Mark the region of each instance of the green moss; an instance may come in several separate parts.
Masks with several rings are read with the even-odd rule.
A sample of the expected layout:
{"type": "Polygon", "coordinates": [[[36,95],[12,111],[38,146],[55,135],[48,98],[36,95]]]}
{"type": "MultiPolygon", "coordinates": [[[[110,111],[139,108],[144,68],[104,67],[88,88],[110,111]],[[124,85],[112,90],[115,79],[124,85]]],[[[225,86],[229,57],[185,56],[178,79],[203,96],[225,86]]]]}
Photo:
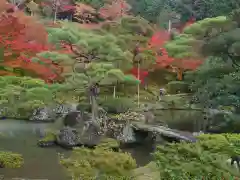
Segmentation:
{"type": "Polygon", "coordinates": [[[5,168],[19,168],[23,165],[24,161],[24,160],[21,154],[15,153],[10,152],[0,151],[0,167],[5,168]]]}
{"type": "Polygon", "coordinates": [[[43,136],[45,137],[41,139],[40,138],[39,143],[49,142],[52,142],[56,140],[56,134],[52,132],[47,132],[45,136],[43,136]]]}

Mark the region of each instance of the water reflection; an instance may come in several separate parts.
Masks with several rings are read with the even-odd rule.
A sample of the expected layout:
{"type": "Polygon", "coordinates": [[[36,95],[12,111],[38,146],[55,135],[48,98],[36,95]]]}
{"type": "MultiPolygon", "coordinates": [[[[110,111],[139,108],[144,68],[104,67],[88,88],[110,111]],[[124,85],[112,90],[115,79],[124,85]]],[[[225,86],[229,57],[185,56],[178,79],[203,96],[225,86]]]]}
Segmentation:
{"type": "Polygon", "coordinates": [[[58,152],[68,154],[68,152],[62,149],[58,148],[41,148],[37,147],[36,143],[39,137],[39,135],[43,135],[44,131],[48,126],[48,124],[34,123],[28,123],[24,121],[20,121],[2,120],[0,123],[0,143],[1,145],[0,150],[6,150],[21,153],[24,157],[24,162],[25,160],[24,166],[19,169],[0,169],[0,174],[5,176],[7,178],[27,178],[38,179],[61,180],[66,180],[68,179],[62,168],[59,164],[57,154],[58,152]]]}
{"type": "Polygon", "coordinates": [[[167,124],[169,128],[192,132],[197,132],[204,129],[204,121],[205,121],[204,117],[204,113],[200,111],[190,110],[156,110],[153,112],[156,116],[156,120],[157,120],[160,122],[164,122],[164,124],[167,124]]]}
{"type": "MultiPolygon", "coordinates": [[[[37,141],[39,137],[44,135],[45,131],[51,124],[43,123],[29,123],[25,121],[13,120],[2,120],[0,123],[0,151],[4,150],[10,151],[17,152],[23,155],[25,160],[24,166],[18,169],[0,169],[0,175],[5,175],[6,179],[11,178],[17,178],[37,179],[60,180],[68,180],[68,178],[62,167],[58,162],[58,158],[57,153],[63,153],[67,155],[72,152],[63,149],[59,147],[49,148],[39,148],[37,145],[37,141]]],[[[138,165],[144,165],[148,163],[151,159],[151,154],[152,150],[140,145],[138,146],[133,145],[133,146],[122,147],[124,152],[129,152],[136,160],[138,165]]]]}

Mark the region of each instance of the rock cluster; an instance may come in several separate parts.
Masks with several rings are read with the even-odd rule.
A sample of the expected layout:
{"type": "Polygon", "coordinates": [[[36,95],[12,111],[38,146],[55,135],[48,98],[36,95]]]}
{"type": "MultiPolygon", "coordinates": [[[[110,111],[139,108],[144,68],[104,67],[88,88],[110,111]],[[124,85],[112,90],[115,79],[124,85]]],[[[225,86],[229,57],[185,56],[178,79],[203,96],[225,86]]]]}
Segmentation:
{"type": "Polygon", "coordinates": [[[58,117],[61,117],[71,112],[76,110],[77,105],[73,104],[60,104],[58,105],[49,106],[42,108],[36,109],[33,113],[31,117],[28,119],[31,121],[47,122],[51,122],[55,121],[58,117]]]}
{"type": "Polygon", "coordinates": [[[110,117],[106,114],[97,120],[93,120],[91,114],[86,112],[76,111],[70,111],[62,118],[63,124],[62,122],[63,127],[55,134],[54,138],[45,138],[45,140],[39,141],[39,145],[42,147],[50,146],[56,144],[66,148],[70,148],[83,145],[89,147],[93,147],[99,144],[102,139],[107,137],[116,139],[123,143],[133,143],[144,142],[148,137],[156,141],[155,134],[172,139],[178,141],[190,141],[194,143],[195,139],[191,134],[191,137],[186,136],[175,130],[167,128],[163,126],[159,126],[148,124],[147,121],[148,117],[144,113],[132,112],[123,113],[110,117]]]}

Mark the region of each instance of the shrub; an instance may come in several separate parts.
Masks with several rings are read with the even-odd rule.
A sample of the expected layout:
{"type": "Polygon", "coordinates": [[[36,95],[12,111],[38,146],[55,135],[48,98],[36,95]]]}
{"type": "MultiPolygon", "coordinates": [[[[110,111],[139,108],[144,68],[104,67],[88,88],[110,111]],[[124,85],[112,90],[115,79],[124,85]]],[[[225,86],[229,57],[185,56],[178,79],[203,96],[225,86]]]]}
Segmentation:
{"type": "Polygon", "coordinates": [[[101,100],[99,100],[99,105],[103,107],[103,109],[105,109],[108,113],[112,113],[114,114],[127,112],[129,110],[135,107],[133,100],[132,100],[129,98],[118,98],[108,97],[108,98],[101,100]]]}
{"type": "Polygon", "coordinates": [[[19,168],[23,165],[24,161],[22,155],[15,153],[10,152],[0,151],[0,167],[3,168],[19,168]]]}
{"type": "Polygon", "coordinates": [[[171,82],[167,84],[167,87],[168,93],[172,94],[183,93],[188,93],[190,92],[189,87],[189,86],[186,82],[178,81],[171,81],[171,82]]]}
{"type": "Polygon", "coordinates": [[[180,143],[176,143],[168,144],[165,146],[159,146],[154,154],[155,160],[161,175],[161,179],[185,179],[183,180],[202,178],[211,180],[226,179],[231,179],[231,177],[240,177],[239,172],[232,168],[227,165],[226,160],[232,155],[239,151],[239,144],[238,140],[240,135],[236,134],[225,134],[211,135],[205,134],[198,137],[199,141],[193,144],[184,142],[180,143]]]}
{"type": "Polygon", "coordinates": [[[107,148],[96,147],[96,149],[79,148],[75,148],[72,153],[70,157],[66,159],[60,155],[60,163],[66,168],[68,172],[72,177],[73,180],[77,179],[92,180],[106,180],[111,179],[118,180],[128,180],[132,179],[131,174],[132,170],[136,167],[136,162],[128,153],[116,152],[106,149],[107,148]]]}
{"type": "Polygon", "coordinates": [[[119,148],[120,144],[117,140],[110,138],[106,138],[102,140],[101,139],[100,145],[99,143],[98,147],[101,148],[109,150],[117,150],[119,148]]]}

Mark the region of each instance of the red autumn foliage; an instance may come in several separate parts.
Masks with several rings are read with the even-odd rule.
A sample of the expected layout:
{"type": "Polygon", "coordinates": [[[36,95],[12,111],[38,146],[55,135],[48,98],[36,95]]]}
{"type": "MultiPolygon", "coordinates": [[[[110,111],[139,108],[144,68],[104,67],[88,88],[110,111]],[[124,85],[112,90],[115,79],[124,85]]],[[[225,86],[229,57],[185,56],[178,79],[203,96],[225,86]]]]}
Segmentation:
{"type": "Polygon", "coordinates": [[[149,41],[148,46],[150,48],[156,48],[163,47],[164,44],[168,41],[170,37],[169,32],[165,30],[161,30],[161,31],[156,32],[151,38],[149,41]]]}
{"type": "Polygon", "coordinates": [[[145,79],[148,75],[149,72],[145,70],[141,70],[140,68],[139,75],[138,74],[138,68],[135,67],[131,69],[130,73],[136,77],[137,79],[139,76],[139,80],[140,80],[142,84],[144,83],[145,79]]]}
{"type": "Polygon", "coordinates": [[[45,46],[45,45],[35,41],[35,40],[31,38],[31,33],[27,34],[26,33],[26,27],[25,25],[20,23],[18,19],[12,15],[5,15],[0,18],[0,38],[1,46],[4,48],[4,52],[5,58],[9,56],[15,55],[15,57],[24,56],[29,56],[34,55],[38,52],[49,49],[45,46]]]}
{"type": "MultiPolygon", "coordinates": [[[[156,32],[149,41],[148,46],[147,48],[140,48],[141,50],[150,49],[156,54],[156,67],[154,68],[163,68],[173,70],[177,69],[176,68],[184,70],[194,70],[202,64],[204,62],[200,59],[187,58],[185,59],[177,59],[169,56],[168,53],[164,47],[163,47],[166,42],[170,39],[170,33],[164,30],[156,32]]],[[[186,27],[194,23],[196,19],[192,18],[178,30],[181,32],[186,27]]],[[[149,74],[142,70],[140,70],[140,76],[139,80],[143,83],[144,78],[149,74]]],[[[136,77],[138,77],[138,72],[136,67],[135,67],[131,70],[131,74],[132,74],[136,77]]]]}
{"type": "Polygon", "coordinates": [[[64,12],[69,11],[73,12],[77,9],[76,8],[74,4],[71,0],[59,0],[55,1],[51,0],[47,0],[43,2],[40,2],[40,6],[43,7],[47,6],[51,8],[54,11],[56,7],[57,5],[58,7],[58,12],[64,12]]]}
{"type": "MultiPolygon", "coordinates": [[[[47,33],[44,29],[41,24],[36,23],[32,17],[28,17],[22,12],[17,12],[7,13],[7,11],[11,5],[6,2],[1,1],[0,6],[0,14],[1,12],[0,21],[0,47],[3,51],[3,58],[1,62],[0,61],[0,66],[15,68],[19,68],[43,79],[47,81],[52,80],[55,78],[58,78],[59,73],[61,72],[61,68],[53,64],[50,60],[42,59],[40,63],[38,62],[33,62],[29,59],[36,56],[36,54],[50,49],[50,47],[47,43],[47,33]]],[[[1,72],[1,75],[8,75],[8,73],[1,72]]]]}
{"type": "MultiPolygon", "coordinates": [[[[173,58],[169,56],[166,50],[163,46],[170,38],[170,33],[166,31],[159,31],[153,35],[149,42],[149,48],[154,49],[152,50],[156,51],[156,60],[157,68],[162,68],[175,67],[186,70],[192,70],[196,69],[199,65],[201,65],[203,61],[199,59],[187,58],[185,59],[173,58]]],[[[194,23],[194,19],[190,19],[184,26],[184,28],[194,23]]]]}

